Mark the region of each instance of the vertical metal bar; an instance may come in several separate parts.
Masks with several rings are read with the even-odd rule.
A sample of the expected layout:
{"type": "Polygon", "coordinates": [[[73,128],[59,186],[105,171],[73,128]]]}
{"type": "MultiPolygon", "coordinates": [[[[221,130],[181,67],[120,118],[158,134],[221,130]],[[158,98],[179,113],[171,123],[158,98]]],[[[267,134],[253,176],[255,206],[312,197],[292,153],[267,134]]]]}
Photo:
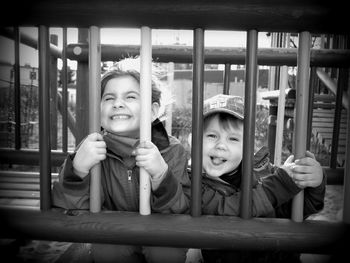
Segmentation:
{"type": "MultiPolygon", "coordinates": [[[[143,26],[141,28],[141,32],[140,67],[140,85],[141,105],[140,128],[140,141],[151,141],[151,123],[152,119],[151,112],[152,95],[151,89],[152,81],[151,83],[152,69],[152,40],[151,35],[152,33],[150,27],[143,26]]],[[[143,168],[140,168],[140,184],[139,213],[142,215],[147,215],[151,214],[150,201],[151,189],[149,175],[147,171],[143,168]]]]}
{"type": "Polygon", "coordinates": [[[50,133],[50,98],[49,94],[50,84],[50,64],[49,33],[48,26],[39,26],[39,143],[40,161],[39,159],[40,167],[40,210],[49,210],[51,206],[51,156],[50,133]]]}
{"type": "Polygon", "coordinates": [[[350,223],[350,89],[348,86],[347,92],[348,104],[349,106],[347,110],[347,123],[346,142],[345,163],[344,177],[343,192],[343,222],[349,225],[350,223]]]}
{"type": "MultiPolygon", "coordinates": [[[[86,88],[89,84],[88,63],[84,61],[79,61],[77,66],[76,77],[76,119],[75,117],[76,126],[75,124],[76,130],[75,142],[77,146],[88,134],[89,124],[88,108],[89,105],[85,102],[89,100],[88,88],[86,88]]],[[[79,28],[78,33],[78,39],[79,43],[87,43],[88,37],[88,29],[84,28],[79,28]]]]}
{"type": "MultiPolygon", "coordinates": [[[[101,56],[100,33],[100,29],[95,26],[91,26],[89,32],[89,104],[89,133],[100,132],[100,105],[101,91],[100,87],[101,79],[101,56]]],[[[90,172],[91,176],[90,181],[90,212],[95,213],[100,212],[101,208],[101,165],[100,163],[91,168],[90,172]]]]}
{"type": "Polygon", "coordinates": [[[223,93],[225,94],[229,94],[230,90],[230,69],[231,65],[227,63],[225,64],[224,77],[224,82],[223,93]]]}
{"type": "Polygon", "coordinates": [[[62,112],[61,110],[62,118],[62,149],[65,154],[68,150],[68,119],[67,121],[68,115],[68,98],[67,77],[67,28],[63,28],[63,40],[62,61],[61,79],[62,85],[62,112]]]}
{"type": "Polygon", "coordinates": [[[310,150],[311,139],[312,129],[313,112],[314,96],[315,90],[317,83],[316,67],[312,67],[310,73],[310,78],[309,93],[308,112],[308,120],[310,120],[307,124],[307,130],[306,145],[306,149],[309,150],[310,150]]]}
{"type": "MultiPolygon", "coordinates": [[[[51,136],[51,149],[57,150],[57,144],[58,138],[57,134],[58,130],[57,119],[57,69],[57,59],[54,55],[50,55],[50,114],[51,114],[50,118],[51,122],[50,126],[51,130],[50,134],[51,136]]],[[[50,35],[50,43],[56,46],[58,45],[58,36],[56,35],[50,35]]]]}
{"type": "MultiPolygon", "coordinates": [[[[166,106],[166,115],[167,117],[165,125],[167,133],[170,135],[172,135],[172,105],[174,104],[170,103],[167,105],[166,106]]],[[[168,65],[167,84],[170,90],[173,88],[174,82],[174,62],[169,62],[168,65]]]]}
{"type": "Polygon", "coordinates": [[[241,212],[240,216],[245,219],[251,218],[251,211],[252,195],[251,191],[252,185],[253,165],[252,167],[254,153],[255,131],[256,102],[257,73],[258,67],[257,60],[258,34],[257,30],[249,30],[247,33],[247,45],[246,62],[245,85],[245,96],[244,100],[245,105],[244,114],[244,132],[243,141],[242,180],[241,186],[242,190],[241,205],[241,212]]]}
{"type": "Polygon", "coordinates": [[[15,120],[15,149],[18,150],[21,148],[21,103],[20,96],[21,98],[20,87],[20,31],[18,27],[14,28],[15,50],[15,54],[14,75],[14,98],[15,120]]]}
{"type": "Polygon", "coordinates": [[[279,87],[280,94],[278,100],[277,116],[276,125],[275,147],[273,148],[275,149],[274,154],[274,164],[278,166],[281,164],[282,160],[282,152],[283,136],[285,108],[285,91],[288,86],[288,66],[283,65],[280,69],[280,75],[281,73],[279,87]]]}
{"type": "Polygon", "coordinates": [[[338,147],[341,118],[341,112],[343,107],[342,103],[343,97],[343,91],[345,86],[346,88],[347,84],[349,75],[348,74],[348,69],[344,68],[340,68],[338,72],[339,72],[337,85],[335,109],[333,127],[332,139],[331,150],[331,154],[330,167],[335,169],[337,166],[338,147]]]}
{"type": "Polygon", "coordinates": [[[202,132],[203,128],[203,109],[204,87],[204,30],[200,28],[194,29],[193,68],[193,78],[192,101],[192,148],[191,152],[192,166],[191,193],[192,193],[191,202],[191,216],[197,217],[201,215],[201,199],[202,167],[202,140],[203,136],[202,132]]]}
{"type": "MultiPolygon", "coordinates": [[[[295,114],[294,146],[294,153],[295,159],[298,159],[304,157],[306,152],[306,141],[308,117],[305,113],[308,109],[308,94],[309,80],[310,58],[310,50],[311,38],[309,32],[304,31],[299,34],[299,40],[297,61],[298,65],[297,78],[296,97],[295,114]]],[[[304,192],[300,191],[293,199],[292,208],[292,219],[297,222],[303,221],[303,212],[304,192]]]]}

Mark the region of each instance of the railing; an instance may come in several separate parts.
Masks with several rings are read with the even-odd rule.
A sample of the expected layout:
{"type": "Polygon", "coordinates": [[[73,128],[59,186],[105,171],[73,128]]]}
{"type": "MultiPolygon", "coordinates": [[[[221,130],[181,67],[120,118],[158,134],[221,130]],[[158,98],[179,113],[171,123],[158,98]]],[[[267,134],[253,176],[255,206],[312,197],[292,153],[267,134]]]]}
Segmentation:
{"type": "MultiPolygon", "coordinates": [[[[194,43],[193,48],[184,59],[193,63],[193,111],[192,134],[202,130],[203,70],[206,59],[204,35],[206,29],[247,30],[247,50],[241,50],[229,60],[230,55],[225,51],[215,63],[235,63],[236,59],[246,64],[245,101],[245,127],[243,159],[243,174],[250,175],[252,171],[255,112],[256,77],[259,58],[265,51],[259,51],[257,45],[259,31],[286,32],[299,32],[299,51],[284,50],[286,57],[274,55],[279,49],[265,50],[271,53],[269,58],[260,59],[269,65],[298,65],[300,82],[297,88],[296,105],[296,154],[301,157],[305,151],[307,119],[301,117],[308,109],[307,95],[310,64],[324,66],[334,65],[349,68],[349,50],[333,51],[311,51],[309,47],[310,43],[310,33],[347,34],[346,8],[333,2],[326,5],[313,1],[269,1],[269,5],[262,1],[141,1],[36,1],[11,8],[7,11],[8,18],[0,18],[2,26],[28,26],[39,25],[39,47],[40,137],[40,152],[22,151],[17,143],[16,150],[1,150],[1,159],[10,162],[16,159],[20,163],[29,163],[35,160],[40,163],[40,189],[41,211],[30,211],[15,209],[1,209],[1,237],[6,238],[20,237],[51,240],[78,242],[91,242],[209,248],[230,248],[262,250],[287,250],[303,252],[332,253],[343,248],[345,238],[349,230],[350,216],[350,164],[347,156],[344,172],[344,189],[343,222],[333,223],[321,221],[302,220],[302,196],[295,199],[295,208],[292,220],[251,218],[250,209],[251,191],[251,179],[248,175],[243,178],[242,195],[242,217],[201,216],[201,167],[202,135],[193,136],[192,161],[192,190],[191,215],[161,215],[153,214],[146,217],[133,213],[122,212],[100,213],[83,213],[79,215],[64,214],[51,210],[50,194],[51,184],[51,165],[62,162],[64,153],[52,153],[50,143],[50,103],[49,88],[50,84],[49,59],[51,52],[48,30],[48,26],[79,27],[87,27],[91,30],[97,27],[126,27],[177,28],[194,29],[194,43]],[[18,16],[21,7],[25,10],[27,15],[18,16]]],[[[350,114],[347,114],[347,155],[350,148],[349,130],[350,114]]],[[[71,56],[68,48],[64,48],[62,55],[65,64],[67,57],[71,56]]],[[[107,47],[102,47],[102,56],[112,54],[107,47]]],[[[84,45],[82,57],[91,59],[91,53],[87,54],[84,45]]],[[[97,98],[90,96],[87,101],[95,105],[97,98]]],[[[19,45],[18,31],[15,29],[16,45],[19,45]]],[[[95,81],[91,70],[87,75],[95,81]]],[[[167,56],[177,52],[172,50],[167,56]]],[[[20,78],[16,77],[17,86],[20,78]]]]}

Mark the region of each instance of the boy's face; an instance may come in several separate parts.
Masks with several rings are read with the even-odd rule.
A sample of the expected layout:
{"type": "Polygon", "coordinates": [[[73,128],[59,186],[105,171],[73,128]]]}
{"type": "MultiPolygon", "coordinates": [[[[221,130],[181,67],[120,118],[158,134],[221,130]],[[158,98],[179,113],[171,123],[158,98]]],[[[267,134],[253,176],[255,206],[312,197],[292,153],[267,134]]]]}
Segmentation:
{"type": "Polygon", "coordinates": [[[140,87],[138,82],[131,76],[122,76],[120,77],[111,79],[107,83],[101,101],[101,125],[106,131],[121,135],[127,135],[128,137],[138,135],[140,124],[140,109],[141,105],[140,96],[140,87]]]}
{"type": "Polygon", "coordinates": [[[230,123],[229,127],[225,129],[222,125],[220,125],[218,116],[215,116],[208,124],[203,136],[203,170],[208,176],[217,178],[224,174],[232,171],[238,167],[242,159],[243,131],[243,122],[237,120],[236,125],[230,123]]]}

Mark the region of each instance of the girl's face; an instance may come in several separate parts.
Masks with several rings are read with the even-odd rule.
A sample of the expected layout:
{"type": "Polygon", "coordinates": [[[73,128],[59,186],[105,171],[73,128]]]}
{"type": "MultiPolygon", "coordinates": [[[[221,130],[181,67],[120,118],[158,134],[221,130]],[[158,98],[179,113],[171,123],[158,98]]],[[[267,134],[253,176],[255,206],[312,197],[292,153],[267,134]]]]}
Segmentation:
{"type": "Polygon", "coordinates": [[[218,116],[215,116],[208,124],[203,136],[203,170],[207,175],[207,176],[216,178],[226,173],[228,173],[236,169],[241,162],[242,158],[243,132],[243,122],[236,122],[238,125],[230,124],[226,130],[220,125],[218,116]]]}
{"type": "Polygon", "coordinates": [[[137,137],[139,133],[140,121],[140,110],[141,106],[140,95],[140,87],[138,82],[131,76],[120,76],[120,77],[109,80],[106,85],[101,101],[101,126],[107,131],[116,134],[131,137],[137,137]]]}

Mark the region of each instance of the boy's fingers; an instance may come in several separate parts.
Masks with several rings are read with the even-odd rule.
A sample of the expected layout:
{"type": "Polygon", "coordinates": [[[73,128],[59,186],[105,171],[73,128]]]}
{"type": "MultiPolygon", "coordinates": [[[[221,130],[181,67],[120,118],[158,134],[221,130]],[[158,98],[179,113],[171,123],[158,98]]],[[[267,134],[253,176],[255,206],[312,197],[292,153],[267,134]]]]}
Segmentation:
{"type": "Polygon", "coordinates": [[[312,152],[308,151],[306,151],[306,155],[307,157],[311,157],[312,159],[316,159],[314,154],[312,152]]]}
{"type": "Polygon", "coordinates": [[[299,159],[295,160],[295,163],[298,165],[302,165],[309,166],[314,165],[318,162],[316,160],[311,157],[306,157],[299,159]]]}
{"type": "Polygon", "coordinates": [[[286,160],[285,163],[292,163],[294,158],[294,155],[290,155],[286,160]]]}

